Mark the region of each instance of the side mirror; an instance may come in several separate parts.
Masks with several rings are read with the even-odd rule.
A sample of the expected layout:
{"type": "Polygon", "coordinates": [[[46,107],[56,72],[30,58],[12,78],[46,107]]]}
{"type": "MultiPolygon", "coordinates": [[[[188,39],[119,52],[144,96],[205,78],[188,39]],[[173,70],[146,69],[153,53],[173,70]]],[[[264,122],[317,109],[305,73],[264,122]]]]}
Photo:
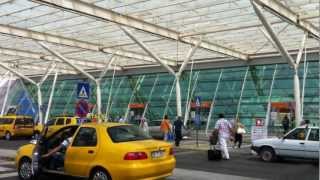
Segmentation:
{"type": "Polygon", "coordinates": [[[33,139],[35,140],[31,140],[30,143],[36,145],[37,144],[37,140],[33,139]]]}
{"type": "Polygon", "coordinates": [[[286,138],[286,136],[284,136],[283,135],[282,140],[285,140],[286,138]]]}

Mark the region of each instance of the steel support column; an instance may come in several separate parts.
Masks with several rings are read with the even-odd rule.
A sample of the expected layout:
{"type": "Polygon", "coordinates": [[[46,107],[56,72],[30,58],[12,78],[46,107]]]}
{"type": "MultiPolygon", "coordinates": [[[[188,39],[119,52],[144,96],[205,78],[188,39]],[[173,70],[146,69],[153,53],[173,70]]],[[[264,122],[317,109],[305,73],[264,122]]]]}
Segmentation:
{"type": "Polygon", "coordinates": [[[143,118],[145,117],[147,110],[148,112],[149,105],[151,101],[154,90],[158,82],[159,78],[159,74],[158,73],[154,82],[151,90],[148,96],[148,100],[146,104],[143,112],[142,117],[143,118]]]}
{"type": "Polygon", "coordinates": [[[129,101],[125,115],[125,119],[128,123],[129,122],[128,117],[130,109],[129,105],[131,104],[134,99],[136,91],[138,91],[140,87],[140,86],[143,81],[145,77],[145,75],[142,75],[142,78],[140,75],[139,77],[132,92],[132,94],[129,100],[129,101]]]}
{"type": "MultiPolygon", "coordinates": [[[[116,59],[117,58],[113,55],[112,55],[109,61],[105,67],[104,68],[104,69],[100,74],[98,79],[96,80],[101,81],[108,71],[112,66],[113,63],[116,59]]],[[[114,69],[116,69],[116,66],[114,66],[114,69]]]]}
{"type": "Polygon", "coordinates": [[[44,120],[44,124],[46,124],[48,120],[51,108],[53,96],[55,91],[56,83],[58,75],[58,72],[55,72],[55,73],[52,85],[50,94],[49,98],[48,105],[45,116],[44,120]]]}
{"type": "Polygon", "coordinates": [[[208,131],[212,115],[214,109],[215,101],[219,88],[221,80],[223,74],[223,70],[222,68],[219,76],[218,82],[216,86],[215,92],[211,102],[210,109],[207,121],[206,128],[206,134],[208,137],[208,131]]]}
{"type": "Polygon", "coordinates": [[[189,117],[189,113],[190,111],[192,98],[191,98],[194,94],[194,92],[197,86],[199,75],[200,72],[199,71],[195,73],[195,81],[193,85],[193,87],[191,91],[190,97],[187,101],[185,110],[184,123],[185,127],[187,124],[188,119],[189,117]]]}
{"type": "MultiPolygon", "coordinates": [[[[124,81],[124,77],[122,77],[118,85],[114,95],[113,97],[117,97],[119,93],[120,88],[124,81]]],[[[109,100],[111,101],[111,103],[109,107],[107,107],[108,110],[107,114],[109,115],[110,114],[110,110],[111,110],[114,103],[113,99],[112,102],[110,98],[109,100]]]]}
{"type": "Polygon", "coordinates": [[[273,74],[272,81],[270,87],[268,99],[267,111],[266,115],[265,124],[264,124],[266,128],[268,128],[270,119],[271,107],[271,103],[272,93],[274,85],[275,77],[276,77],[277,69],[278,65],[276,64],[273,74]]]}
{"type": "MultiPolygon", "coordinates": [[[[186,58],[183,62],[180,68],[179,69],[178,73],[175,74],[176,80],[176,99],[177,111],[177,115],[178,117],[182,117],[182,108],[181,91],[180,82],[180,78],[187,65],[187,64],[190,60],[196,51],[198,47],[199,47],[201,43],[201,39],[192,47],[191,47],[188,53],[186,58]]],[[[184,124],[186,124],[187,123],[185,119],[184,122],[185,120],[184,124]]],[[[186,111],[185,113],[187,113],[186,111]]]]}
{"type": "Polygon", "coordinates": [[[9,93],[11,86],[12,80],[11,82],[12,76],[11,72],[10,74],[7,85],[6,92],[3,104],[2,106],[1,115],[2,117],[4,114],[5,108],[6,106],[9,93]]]}
{"type": "Polygon", "coordinates": [[[241,104],[243,93],[245,86],[247,78],[247,77],[249,70],[249,66],[246,71],[242,85],[241,91],[238,103],[237,110],[236,114],[235,121],[237,121],[237,117],[238,118],[241,105],[241,104]]]}
{"type": "MultiPolygon", "coordinates": [[[[106,107],[106,111],[105,116],[107,123],[109,120],[109,109],[111,100],[113,87],[115,75],[115,67],[113,73],[112,78],[111,85],[110,87],[108,99],[106,107]]],[[[115,66],[116,68],[116,65],[115,66]]]]}
{"type": "Polygon", "coordinates": [[[37,86],[37,94],[38,98],[37,96],[38,100],[37,98],[38,102],[38,113],[39,123],[42,124],[43,124],[43,116],[42,101],[42,95],[41,88],[40,84],[35,85],[37,86]]]}
{"type": "Polygon", "coordinates": [[[301,121],[301,105],[300,88],[300,84],[299,80],[298,71],[299,70],[295,69],[294,74],[294,91],[295,107],[295,120],[296,126],[300,126],[299,125],[301,121]]]}
{"type": "Polygon", "coordinates": [[[166,105],[163,113],[162,120],[164,117],[167,113],[168,109],[171,99],[174,87],[175,87],[176,81],[178,79],[175,78],[171,87],[171,88],[168,99],[166,103],[166,105]]]}
{"type": "Polygon", "coordinates": [[[101,85],[100,81],[95,81],[96,85],[96,97],[97,109],[98,121],[101,122],[102,122],[101,113],[101,85]]]}
{"type": "Polygon", "coordinates": [[[176,100],[177,112],[177,116],[180,117],[182,116],[182,109],[181,94],[180,79],[180,77],[178,76],[176,76],[176,100]]]}
{"type": "MultiPolygon", "coordinates": [[[[305,34],[304,34],[296,61],[294,61],[290,54],[288,52],[282,45],[278,38],[274,32],[270,24],[265,17],[262,12],[262,8],[255,2],[258,0],[251,0],[251,2],[256,13],[266,30],[269,34],[271,38],[281,54],[287,61],[294,71],[294,77],[293,83],[294,81],[294,87],[293,92],[294,90],[295,108],[295,114],[296,126],[298,126],[302,120],[301,117],[301,104],[300,89],[300,85],[298,73],[299,64],[301,59],[302,54],[308,34],[306,31],[305,34]]],[[[270,3],[274,3],[274,1],[270,1],[270,3]]],[[[261,0],[259,0],[260,4],[261,6],[261,0]]]]}

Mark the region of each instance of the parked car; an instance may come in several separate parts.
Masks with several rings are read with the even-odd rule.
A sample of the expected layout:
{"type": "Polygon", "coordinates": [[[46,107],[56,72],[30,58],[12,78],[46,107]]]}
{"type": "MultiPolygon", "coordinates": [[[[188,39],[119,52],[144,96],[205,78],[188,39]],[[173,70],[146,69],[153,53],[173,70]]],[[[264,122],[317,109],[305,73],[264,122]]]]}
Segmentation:
{"type": "Polygon", "coordinates": [[[0,137],[4,137],[7,140],[11,140],[12,137],[22,136],[25,137],[31,137],[33,134],[34,127],[34,123],[32,117],[28,116],[6,115],[8,116],[1,116],[0,119],[0,137]]]}
{"type": "Polygon", "coordinates": [[[257,140],[252,143],[252,148],[260,157],[264,161],[270,162],[275,160],[279,157],[303,158],[308,159],[319,159],[319,127],[308,127],[310,128],[303,127],[299,127],[294,129],[289,132],[282,138],[270,138],[257,140]]]}
{"type": "Polygon", "coordinates": [[[172,145],[162,141],[154,140],[149,136],[145,134],[137,127],[133,125],[114,123],[102,123],[100,124],[90,123],[79,125],[73,125],[64,127],[60,129],[51,136],[42,136],[37,140],[33,140],[31,144],[22,146],[17,152],[15,162],[18,170],[18,174],[21,180],[27,180],[36,179],[42,173],[58,174],[79,177],[83,177],[92,180],[100,179],[105,180],[144,179],[161,179],[172,175],[176,162],[173,152],[172,145]],[[43,159],[41,157],[52,149],[58,146],[71,135],[72,139],[67,149],[62,150],[58,153],[63,153],[64,159],[63,168],[52,168],[53,157],[43,159]]]}
{"type": "MultiPolygon", "coordinates": [[[[79,118],[78,117],[66,116],[58,116],[60,117],[55,117],[49,120],[46,124],[48,128],[46,135],[49,136],[51,135],[60,129],[66,126],[76,125],[81,122],[78,122],[79,118]]],[[[42,131],[44,127],[43,125],[39,124],[35,126],[34,131],[34,136],[37,137],[42,131]]]]}
{"type": "MultiPolygon", "coordinates": [[[[160,131],[160,127],[162,120],[153,120],[148,123],[149,125],[149,132],[152,137],[156,139],[163,139],[163,133],[160,131]]],[[[182,128],[182,135],[184,139],[185,139],[191,136],[191,131],[190,129],[186,129],[182,128]]]]}

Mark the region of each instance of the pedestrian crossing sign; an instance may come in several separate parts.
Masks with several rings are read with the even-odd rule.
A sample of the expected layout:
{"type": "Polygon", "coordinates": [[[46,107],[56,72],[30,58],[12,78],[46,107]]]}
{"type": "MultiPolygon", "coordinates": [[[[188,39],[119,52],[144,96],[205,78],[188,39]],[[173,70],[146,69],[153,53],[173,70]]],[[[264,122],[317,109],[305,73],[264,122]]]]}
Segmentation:
{"type": "Polygon", "coordinates": [[[197,96],[196,99],[196,107],[199,108],[201,107],[201,100],[200,96],[197,96]]]}
{"type": "Polygon", "coordinates": [[[78,98],[89,99],[90,95],[90,87],[89,83],[78,83],[77,94],[78,98]]]}

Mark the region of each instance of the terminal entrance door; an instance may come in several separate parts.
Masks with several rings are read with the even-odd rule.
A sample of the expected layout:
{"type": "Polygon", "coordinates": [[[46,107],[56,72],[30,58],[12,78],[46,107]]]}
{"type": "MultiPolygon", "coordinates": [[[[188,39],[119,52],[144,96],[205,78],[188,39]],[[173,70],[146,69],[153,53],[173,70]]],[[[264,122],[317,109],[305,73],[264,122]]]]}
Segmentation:
{"type": "Polygon", "coordinates": [[[139,103],[131,103],[130,105],[129,103],[129,108],[128,121],[129,123],[136,124],[138,125],[140,122],[140,120],[143,114],[145,108],[145,104],[139,103]]]}
{"type": "Polygon", "coordinates": [[[289,128],[291,129],[295,127],[294,121],[295,123],[295,116],[294,118],[295,112],[295,103],[293,102],[272,102],[271,105],[270,119],[269,127],[271,126],[274,130],[275,131],[281,131],[283,127],[282,128],[282,123],[285,117],[288,117],[289,121],[289,128]]]}

